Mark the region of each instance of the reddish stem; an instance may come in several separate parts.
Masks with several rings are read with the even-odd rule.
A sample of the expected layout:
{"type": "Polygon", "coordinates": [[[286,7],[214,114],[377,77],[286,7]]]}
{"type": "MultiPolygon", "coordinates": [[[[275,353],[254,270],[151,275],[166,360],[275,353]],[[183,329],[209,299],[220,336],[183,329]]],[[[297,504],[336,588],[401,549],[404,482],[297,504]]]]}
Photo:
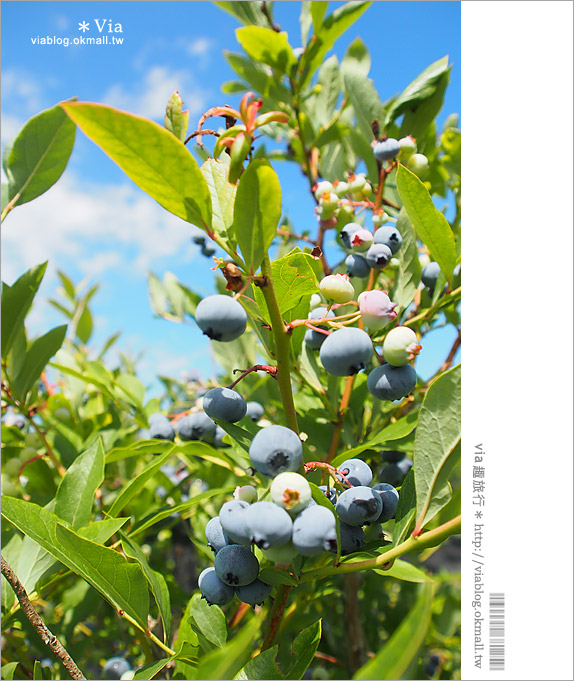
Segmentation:
{"type": "Polygon", "coordinates": [[[233,370],[233,374],[239,372],[243,372],[241,376],[228,387],[231,389],[233,389],[235,385],[252,372],[257,371],[264,371],[268,373],[275,378],[277,378],[277,367],[266,365],[257,364],[253,366],[246,370],[237,369],[233,370]]]}
{"type": "Polygon", "coordinates": [[[326,462],[309,462],[304,464],[305,474],[318,468],[324,469],[329,471],[334,479],[342,478],[345,483],[350,487],[353,487],[353,485],[340,471],[330,464],[326,462]]]}

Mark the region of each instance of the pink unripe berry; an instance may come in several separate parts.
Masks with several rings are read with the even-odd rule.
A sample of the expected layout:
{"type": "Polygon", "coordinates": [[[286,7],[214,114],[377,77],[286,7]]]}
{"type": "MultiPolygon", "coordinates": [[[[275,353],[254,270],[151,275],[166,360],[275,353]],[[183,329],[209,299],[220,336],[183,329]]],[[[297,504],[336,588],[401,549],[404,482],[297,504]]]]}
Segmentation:
{"type": "Polygon", "coordinates": [[[364,324],[371,330],[380,330],[390,321],[397,317],[395,310],[397,303],[392,302],[385,292],[378,290],[366,291],[360,294],[358,299],[361,316],[364,324]]]}
{"type": "Polygon", "coordinates": [[[348,276],[344,274],[338,273],[339,274],[329,275],[323,278],[319,285],[320,291],[328,300],[332,300],[337,303],[345,303],[351,301],[355,294],[354,288],[348,276]]]}
{"type": "Polygon", "coordinates": [[[373,243],[374,238],[372,233],[368,230],[363,228],[358,230],[352,235],[351,240],[351,245],[353,250],[357,252],[363,252],[367,250],[373,243]]]}

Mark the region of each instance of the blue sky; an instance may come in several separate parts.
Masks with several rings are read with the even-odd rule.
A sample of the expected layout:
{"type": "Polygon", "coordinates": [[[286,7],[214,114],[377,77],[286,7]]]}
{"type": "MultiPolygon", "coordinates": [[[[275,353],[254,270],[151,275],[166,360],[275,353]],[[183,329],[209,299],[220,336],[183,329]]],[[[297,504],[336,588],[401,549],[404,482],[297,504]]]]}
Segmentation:
{"type": "MultiPolygon", "coordinates": [[[[146,272],[174,272],[182,282],[203,295],[213,291],[212,261],[205,259],[189,241],[190,226],[164,211],[140,190],[92,143],[79,132],[71,160],[62,179],[46,195],[13,211],[2,227],[2,278],[9,283],[29,267],[49,259],[49,269],[32,316],[32,332],[39,333],[63,320],[45,301],[57,288],[56,270],[61,269],[77,282],[84,279],[101,284],[92,304],[96,329],[94,347],[118,329],[123,332],[118,347],[130,353],[146,352],[141,365],[143,379],[149,383],[156,372],[177,376],[182,371],[200,368],[206,378],[216,370],[205,339],[194,325],[177,325],[154,318],[147,299],[146,272]]],[[[190,113],[190,127],[194,126],[202,112],[214,104],[238,105],[239,97],[220,94],[220,85],[234,76],[223,55],[223,50],[240,51],[234,34],[238,21],[209,2],[3,2],[2,7],[2,145],[11,140],[28,117],[69,97],[101,102],[161,121],[168,97],[178,88],[190,113]],[[83,46],[33,45],[32,38],[77,38],[81,21],[90,24],[89,36],[105,35],[123,37],[123,45],[83,46]],[[109,24],[121,24],[122,33],[109,33],[109,24]],[[104,30],[99,34],[96,19],[104,30]]],[[[335,53],[341,58],[350,42],[360,35],[372,54],[371,76],[383,100],[400,91],[428,65],[448,53],[453,70],[439,124],[449,113],[460,112],[460,4],[456,2],[375,2],[337,43],[335,53]]],[[[276,164],[283,188],[284,207],[298,231],[313,228],[313,206],[298,168],[276,164]]],[[[455,336],[454,328],[429,334],[417,364],[418,372],[425,378],[443,361],[455,336]]],[[[275,18],[295,46],[300,46],[299,2],[275,2],[275,18]]],[[[331,2],[329,11],[341,3],[331,2]]]]}

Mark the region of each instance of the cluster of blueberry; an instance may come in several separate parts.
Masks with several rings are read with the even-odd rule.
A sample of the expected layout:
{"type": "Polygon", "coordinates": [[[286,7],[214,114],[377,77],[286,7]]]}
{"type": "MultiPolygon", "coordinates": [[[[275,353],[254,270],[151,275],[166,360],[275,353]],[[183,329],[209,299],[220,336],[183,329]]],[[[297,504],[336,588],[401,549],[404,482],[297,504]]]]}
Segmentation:
{"type": "Polygon", "coordinates": [[[259,431],[251,442],[249,453],[251,464],[258,473],[272,480],[269,490],[270,501],[258,501],[257,489],[249,485],[236,488],[233,499],[224,503],[218,515],[208,522],[205,531],[208,544],[215,553],[214,566],[203,571],[199,578],[199,589],[208,603],[222,605],[230,602],[236,593],[240,601],[253,605],[262,604],[272,588],[259,578],[259,561],[249,547],[257,546],[265,558],[276,564],[290,565],[297,556],[314,556],[326,551],[337,552],[338,547],[336,514],[339,518],[341,555],[346,555],[360,549],[364,542],[363,526],[387,522],[395,516],[399,496],[395,487],[388,483],[379,483],[370,488],[373,477],[371,468],[361,459],[346,460],[337,470],[335,484],[343,490],[338,494],[334,487],[320,486],[321,490],[334,506],[334,512],[314,501],[310,486],[305,477],[298,473],[303,461],[301,440],[294,431],[279,425],[271,425],[259,431]]]}
{"type": "Polygon", "coordinates": [[[216,418],[231,422],[235,422],[246,416],[256,423],[264,416],[264,408],[259,402],[253,401],[248,402],[237,392],[228,388],[222,388],[218,387],[207,391],[203,398],[203,409],[179,418],[173,425],[165,414],[158,412],[150,415],[148,420],[149,426],[149,438],[174,441],[177,434],[182,441],[203,441],[218,447],[224,447],[228,446],[224,439],[226,432],[211,419],[216,418]]]}

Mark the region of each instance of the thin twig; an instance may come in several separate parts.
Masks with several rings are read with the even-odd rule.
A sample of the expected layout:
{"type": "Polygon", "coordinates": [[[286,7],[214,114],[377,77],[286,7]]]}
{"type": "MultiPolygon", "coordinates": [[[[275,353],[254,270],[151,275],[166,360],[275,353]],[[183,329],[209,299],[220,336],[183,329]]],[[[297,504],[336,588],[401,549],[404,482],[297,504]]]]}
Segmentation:
{"type": "Polygon", "coordinates": [[[30,602],[25,589],[16,575],[2,556],[1,561],[1,572],[10,584],[21,606],[22,610],[44,643],[51,648],[54,652],[62,661],[63,665],[70,675],[72,679],[86,679],[72,658],[54,634],[52,634],[43,621],[30,602]]]}

